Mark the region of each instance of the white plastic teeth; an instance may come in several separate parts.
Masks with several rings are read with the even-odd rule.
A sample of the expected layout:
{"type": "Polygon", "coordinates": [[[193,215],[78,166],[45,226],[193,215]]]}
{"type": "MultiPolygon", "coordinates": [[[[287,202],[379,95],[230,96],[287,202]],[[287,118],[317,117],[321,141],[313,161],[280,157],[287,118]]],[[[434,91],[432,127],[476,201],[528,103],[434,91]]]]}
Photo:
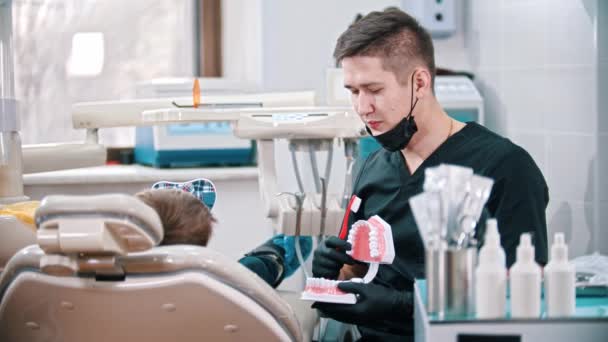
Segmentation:
{"type": "Polygon", "coordinates": [[[368,228],[369,238],[369,249],[371,258],[376,258],[380,256],[379,245],[379,237],[380,233],[379,228],[369,223],[369,222],[364,221],[362,222],[357,222],[354,224],[349,232],[347,240],[353,247],[356,240],[357,242],[357,234],[359,234],[360,228],[364,226],[368,228]]]}
{"type": "Polygon", "coordinates": [[[314,278],[310,277],[312,278],[307,278],[306,283],[306,287],[319,288],[328,288],[326,289],[336,288],[337,286],[341,281],[322,278],[314,278]]]}
{"type": "Polygon", "coordinates": [[[378,228],[370,225],[369,238],[369,245],[370,255],[373,259],[374,258],[378,257],[380,254],[379,250],[378,237],[379,231],[378,233],[378,228]]]}
{"type": "Polygon", "coordinates": [[[360,226],[365,223],[357,222],[350,228],[349,233],[347,238],[347,242],[351,244],[351,246],[353,246],[356,239],[357,232],[360,226]]]}

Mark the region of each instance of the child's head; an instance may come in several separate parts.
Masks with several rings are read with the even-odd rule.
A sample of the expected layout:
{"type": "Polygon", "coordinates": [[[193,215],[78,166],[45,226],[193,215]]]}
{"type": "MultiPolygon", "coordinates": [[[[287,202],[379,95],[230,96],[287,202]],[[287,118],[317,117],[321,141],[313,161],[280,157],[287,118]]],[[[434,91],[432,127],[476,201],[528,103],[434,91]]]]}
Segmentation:
{"type": "Polygon", "coordinates": [[[151,189],[137,193],[135,196],[141,200],[147,205],[155,209],[160,218],[164,228],[164,237],[160,245],[190,244],[195,245],[206,246],[212,232],[212,226],[216,221],[206,205],[203,203],[191,193],[178,189],[151,189]]]}

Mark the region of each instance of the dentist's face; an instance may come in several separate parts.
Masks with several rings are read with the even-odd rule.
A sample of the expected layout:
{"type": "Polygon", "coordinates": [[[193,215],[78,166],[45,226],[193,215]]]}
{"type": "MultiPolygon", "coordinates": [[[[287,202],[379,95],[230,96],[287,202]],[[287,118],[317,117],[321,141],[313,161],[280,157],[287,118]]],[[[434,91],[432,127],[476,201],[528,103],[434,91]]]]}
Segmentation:
{"type": "Polygon", "coordinates": [[[407,115],[410,108],[410,82],[405,86],[399,83],[394,72],[383,69],[381,57],[354,56],[342,59],[342,66],[344,73],[344,85],[351,93],[352,104],[355,110],[374,135],[382,134],[394,127],[407,115]]]}

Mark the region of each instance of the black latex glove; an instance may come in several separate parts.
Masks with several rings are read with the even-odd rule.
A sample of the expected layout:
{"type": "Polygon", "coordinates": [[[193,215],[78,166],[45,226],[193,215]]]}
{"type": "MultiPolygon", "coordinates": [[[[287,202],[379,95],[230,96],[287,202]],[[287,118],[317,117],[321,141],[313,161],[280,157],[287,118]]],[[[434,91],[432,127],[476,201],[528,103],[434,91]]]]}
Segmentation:
{"type": "Polygon", "coordinates": [[[345,253],[352,248],[351,244],[335,236],[331,236],[324,240],[322,244],[315,250],[313,258],[312,267],[313,276],[329,279],[337,279],[340,271],[344,264],[352,265],[355,261],[350,255],[345,253]]]}
{"type": "Polygon", "coordinates": [[[338,284],[338,288],[345,292],[357,294],[357,304],[341,304],[317,302],[313,303],[312,307],[319,310],[326,316],[345,323],[360,325],[372,324],[376,322],[388,320],[393,321],[401,321],[406,322],[411,319],[413,312],[413,302],[411,292],[400,291],[380,285],[369,283],[368,284],[349,282],[343,282],[338,284]]]}

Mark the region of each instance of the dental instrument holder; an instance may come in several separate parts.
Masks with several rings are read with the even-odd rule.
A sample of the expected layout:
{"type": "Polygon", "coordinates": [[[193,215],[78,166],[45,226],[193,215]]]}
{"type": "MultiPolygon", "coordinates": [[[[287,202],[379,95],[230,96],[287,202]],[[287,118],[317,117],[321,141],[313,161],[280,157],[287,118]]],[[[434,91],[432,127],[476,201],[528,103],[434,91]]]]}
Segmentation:
{"type": "Polygon", "coordinates": [[[319,236],[324,236],[325,234],[325,227],[327,216],[327,182],[325,178],[320,178],[321,184],[321,215],[320,232],[319,236]]]}
{"type": "Polygon", "coordinates": [[[425,271],[427,286],[427,311],[432,314],[444,315],[446,304],[446,251],[445,243],[441,243],[440,239],[431,239],[425,249],[425,271]]]}
{"type": "Polygon", "coordinates": [[[457,249],[448,248],[446,252],[446,311],[446,315],[471,315],[475,313],[474,306],[475,301],[474,290],[474,281],[475,269],[477,262],[477,248],[475,247],[457,249]]]}
{"type": "MultiPolygon", "coordinates": [[[[217,109],[211,108],[177,108],[173,107],[142,111],[141,120],[142,124],[173,124],[199,122],[231,121],[234,135],[242,139],[256,140],[257,144],[259,179],[259,187],[265,215],[270,218],[274,231],[288,235],[294,235],[296,220],[296,207],[293,199],[285,196],[277,197],[278,190],[274,144],[276,139],[286,139],[291,143],[305,147],[305,152],[310,152],[310,143],[319,142],[319,149],[325,146],[333,146],[334,139],[357,139],[365,134],[364,125],[356,113],[349,107],[286,107],[217,109]]],[[[302,214],[301,235],[317,237],[320,233],[322,194],[305,192],[302,214]]],[[[325,235],[338,235],[343,212],[341,206],[342,194],[327,194],[326,201],[325,235]]],[[[86,116],[78,115],[78,122],[82,123],[86,116]]],[[[328,183],[329,178],[325,177],[328,183]]]]}
{"type": "MultiPolygon", "coordinates": [[[[299,236],[313,236],[322,234],[337,235],[339,227],[342,210],[337,198],[327,194],[326,180],[324,178],[321,194],[304,192],[302,201],[300,221],[297,217],[298,207],[292,196],[278,196],[277,175],[275,165],[274,140],[258,140],[259,187],[266,214],[272,221],[274,230],[289,235],[297,235],[296,229],[299,225],[299,236]]],[[[329,139],[317,140],[302,139],[290,141],[290,150],[309,152],[311,143],[317,151],[327,150],[333,141],[329,139]]],[[[293,165],[296,170],[297,165],[293,165]]]]}
{"type": "Polygon", "coordinates": [[[427,281],[427,312],[442,315],[474,315],[474,278],[477,259],[477,242],[474,237],[476,224],[480,217],[484,206],[489,197],[493,183],[492,179],[472,174],[472,169],[448,165],[441,165],[435,168],[430,168],[425,171],[425,192],[414,197],[410,200],[425,246],[425,270],[427,281]]]}
{"type": "Polygon", "coordinates": [[[341,207],[345,210],[351,198],[352,192],[352,173],[355,162],[358,155],[358,141],[355,139],[344,139],[344,149],[346,161],[346,171],[344,183],[344,188],[342,198],[341,207]]]}
{"type": "Polygon", "coordinates": [[[450,316],[457,315],[473,315],[475,299],[474,292],[474,283],[475,267],[477,263],[477,248],[473,247],[460,249],[456,248],[448,248],[444,245],[435,245],[425,250],[425,267],[427,286],[427,310],[429,313],[436,314],[442,317],[446,315],[450,316]]]}

